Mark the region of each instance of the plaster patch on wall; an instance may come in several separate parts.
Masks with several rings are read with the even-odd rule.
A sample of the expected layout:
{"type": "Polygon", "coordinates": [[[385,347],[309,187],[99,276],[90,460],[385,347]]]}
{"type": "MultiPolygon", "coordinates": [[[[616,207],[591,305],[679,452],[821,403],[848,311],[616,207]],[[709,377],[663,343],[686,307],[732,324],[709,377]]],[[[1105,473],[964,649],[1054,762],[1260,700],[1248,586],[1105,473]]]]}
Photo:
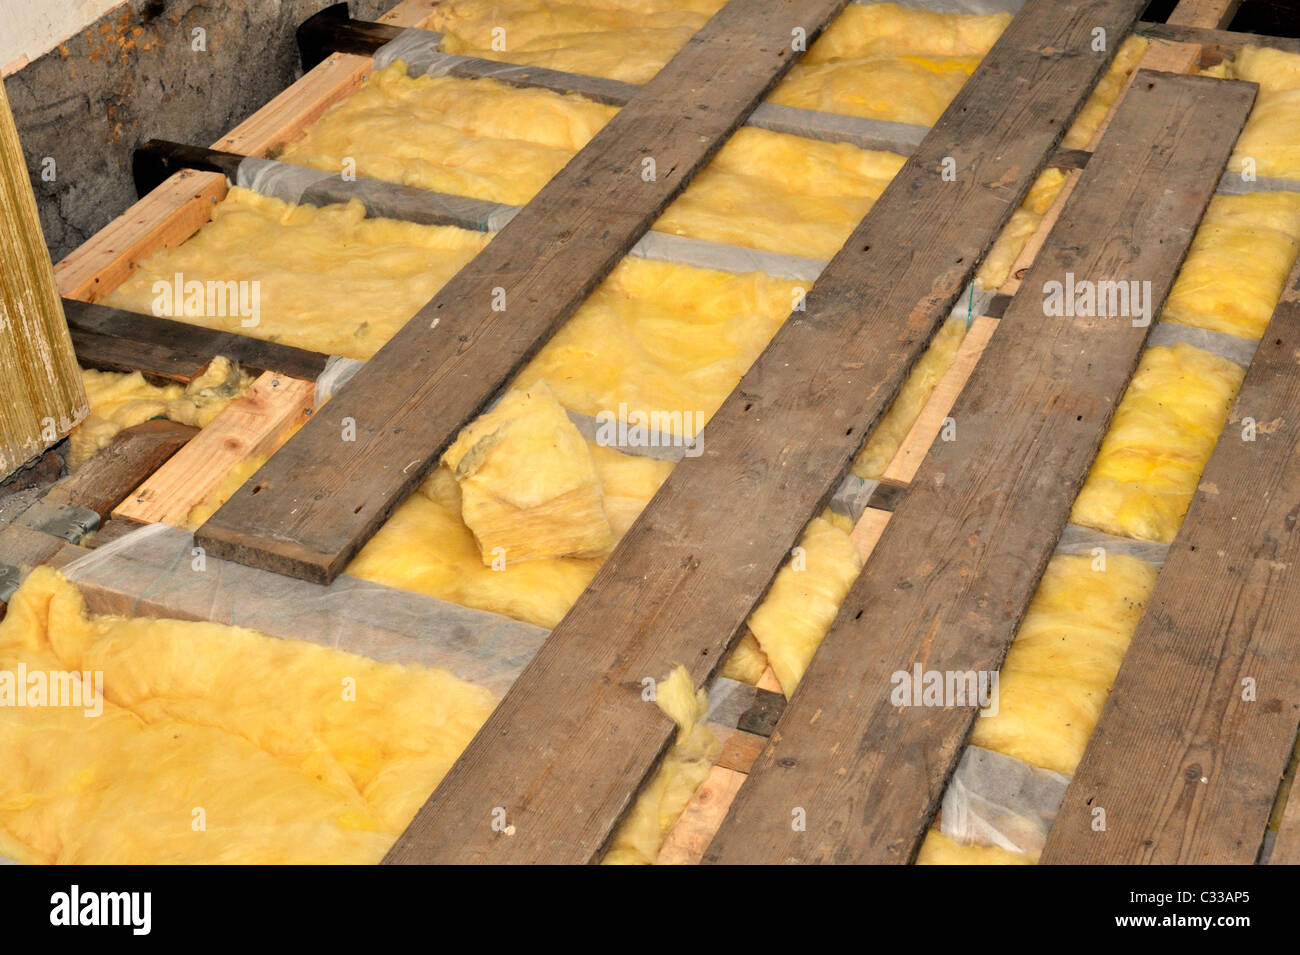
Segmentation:
{"type": "Polygon", "coordinates": [[[36,4],[29,0],[0,0],[0,21],[3,25],[0,35],[0,75],[9,75],[55,48],[110,11],[125,4],[126,0],[45,0],[36,4]]]}

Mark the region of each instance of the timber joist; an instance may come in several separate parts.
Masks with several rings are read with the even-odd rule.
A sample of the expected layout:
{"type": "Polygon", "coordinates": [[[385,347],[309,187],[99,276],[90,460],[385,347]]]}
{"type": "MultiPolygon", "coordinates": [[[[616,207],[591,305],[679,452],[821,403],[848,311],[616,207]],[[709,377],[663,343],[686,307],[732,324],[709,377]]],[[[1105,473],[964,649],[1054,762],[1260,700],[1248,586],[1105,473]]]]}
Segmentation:
{"type": "MultiPolygon", "coordinates": [[[[1180,326],[1046,314],[1040,292],[1053,280],[1144,279],[1158,314],[1214,193],[1291,188],[1289,181],[1244,183],[1227,164],[1257,94],[1254,84],[1188,75],[1248,43],[1291,50],[1296,42],[1227,32],[1230,2],[1182,4],[1168,24],[1139,23],[1141,0],[1028,0],[933,128],[864,120],[761,102],[800,56],[789,40],[798,27],[812,43],[848,0],[732,0],[645,86],[446,54],[422,27],[432,4],[407,0],[376,25],[350,19],[341,4],[303,24],[304,78],[211,148],[151,141],[136,156],[140,202],[55,268],[81,363],[185,383],[221,354],[259,374],[248,394],[200,433],[156,422],[125,432],[81,472],[40,494],[17,520],[0,510],[0,581],[33,564],[64,565],[143,524],[176,524],[236,461],[269,459],[194,535],[172,528],[108,572],[79,579],[90,609],[231,622],[337,645],[341,635],[362,633],[400,658],[445,667],[504,698],[392,849],[386,862],[597,862],[671,743],[675,725],[641,697],[642,683],[682,664],[713,701],[709,720],[726,739],[722,758],[665,843],[661,862],[913,862],[971,735],[975,706],[897,707],[889,698],[892,671],[997,671],[1052,555],[1090,548],[1098,536],[1069,524],[1071,506],[1145,347],[1191,339],[1180,326]],[[700,434],[700,456],[684,456],[564,619],[552,631],[345,576],[342,569],[473,421],[627,254],[816,283],[700,434]],[[418,49],[444,74],[582,94],[621,110],[526,206],[509,206],[370,180],[308,174],[294,200],[320,205],[360,198],[370,215],[494,232],[490,242],[321,407],[311,392],[330,355],[99,305],[150,251],[183,243],[206,223],[228,188],[262,173],[298,174],[273,158],[377,66],[418,49]],[[905,154],[905,164],[835,256],[826,262],[652,232],[656,218],[741,125],[905,154]],[[806,524],[828,505],[851,516],[864,567],[791,699],[717,675],[806,524]],[[969,317],[967,335],[880,483],[852,478],[848,469],[941,325],[953,313],[969,317]],[[1050,164],[1071,177],[997,295],[972,296],[972,277],[1040,172],[1050,164]],[[1128,33],[1155,41],[1088,150],[1061,149],[1061,139],[1128,33]],[[141,600],[145,583],[192,547],[203,548],[220,583],[141,600]],[[284,625],[239,595],[308,604],[319,593],[347,595],[353,609],[284,625]],[[103,524],[97,539],[52,532],[69,514],[92,514],[103,524]],[[396,620],[435,619],[449,636],[411,635],[396,620]],[[946,420],[960,421],[960,441],[937,440],[946,420]],[[490,308],[496,287],[512,302],[507,314],[490,308]],[[661,172],[651,183],[639,174],[648,154],[661,172]],[[509,835],[489,823],[493,807],[504,809],[509,835]],[[337,440],[345,418],[356,422],[356,441],[337,440]]],[[[1221,343],[1247,371],[1241,397],[1176,541],[1145,552],[1164,570],[1042,855],[1045,862],[1256,861],[1300,722],[1294,523],[1300,500],[1294,421],[1300,420],[1300,271],[1293,273],[1262,343],[1221,343]],[[1228,435],[1242,414],[1281,424],[1248,446],[1228,435]],[[1246,670],[1276,704],[1250,708],[1235,691],[1246,670]],[[1114,821],[1102,839],[1088,823],[1099,800],[1114,821]]],[[[1300,843],[1293,799],[1277,839],[1279,857],[1300,843]]]]}

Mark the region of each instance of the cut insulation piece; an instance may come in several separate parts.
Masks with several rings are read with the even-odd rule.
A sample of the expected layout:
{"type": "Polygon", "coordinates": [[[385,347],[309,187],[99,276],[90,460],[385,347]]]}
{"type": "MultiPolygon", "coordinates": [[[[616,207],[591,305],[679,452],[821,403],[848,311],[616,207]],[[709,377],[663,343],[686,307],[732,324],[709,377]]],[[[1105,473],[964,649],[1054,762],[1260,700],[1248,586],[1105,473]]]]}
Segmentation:
{"type": "Polygon", "coordinates": [[[1058,554],[1051,559],[999,673],[997,714],[976,719],[970,743],[1045,768],[1070,775],[1074,774],[1155,583],[1158,570],[1144,561],[1118,553],[1099,556],[1058,554]]]}
{"type": "Polygon", "coordinates": [[[635,804],[616,832],[602,864],[654,864],[665,839],[695,792],[704,781],[721,753],[722,743],[701,722],[708,709],[707,693],[694,687],[685,668],[678,665],[667,678],[658,682],[656,689],[656,704],[678,726],[676,739],[650,781],[641,792],[635,804]]]}
{"type": "Polygon", "coordinates": [[[560,557],[594,557],[607,554],[615,540],[603,507],[600,479],[585,441],[543,380],[527,388],[509,391],[494,408],[466,427],[441,458],[460,486],[462,518],[477,539],[484,565],[502,567],[511,562],[560,557]]]}
{"type": "Polygon", "coordinates": [[[1280,296],[1286,278],[1300,251],[1300,192],[1263,192],[1243,195],[1216,195],[1211,201],[1163,309],[1161,320],[1258,339],[1263,333],[1280,296]]]}
{"type": "Polygon", "coordinates": [[[992,846],[962,845],[935,829],[930,829],[924,839],[916,860],[916,865],[1031,865],[1037,862],[1037,854],[1023,854],[992,846]]]}
{"type": "MultiPolygon", "coordinates": [[[[574,603],[599,568],[601,560],[564,557],[507,563],[502,571],[485,566],[476,540],[462,519],[461,491],[449,469],[440,465],[396,511],[346,568],[346,574],[553,628],[574,603]]],[[[670,462],[626,455],[612,449],[589,443],[613,531],[621,537],[673,468],[670,462]]]]}
{"type": "Polygon", "coordinates": [[[848,533],[819,516],[809,523],[791,557],[778,573],[765,599],[751,615],[748,625],[778,679],[787,698],[792,694],[839,610],[840,606],[861,569],[861,560],[848,533]]]}
{"type": "Polygon", "coordinates": [[[0,309],[0,481],[62,438],[88,414],[86,399],[39,220],[35,199],[7,96],[0,81],[0,309]]]}
{"type": "Polygon", "coordinates": [[[378,863],[496,705],[491,693],[440,670],[381,663],[346,652],[217,624],[86,615],[80,593],[53,570],[41,566],[22,584],[0,626],[0,671],[50,674],[87,671],[102,676],[99,716],[87,716],[85,706],[0,706],[0,854],[24,863],[128,864],[241,863],[378,863]]]}
{"type": "Polygon", "coordinates": [[[1237,78],[1260,84],[1257,99],[1243,131],[1237,140],[1229,168],[1238,174],[1249,168],[1255,176],[1300,179],[1300,81],[1300,55],[1265,47],[1248,47],[1238,52],[1230,72],[1237,78]]]}
{"type": "Polygon", "coordinates": [[[208,424],[251,384],[253,378],[225,357],[219,357],[211,361],[203,373],[185,385],[177,383],[158,387],[145,380],[140,372],[122,373],[83,370],[82,375],[90,409],[89,417],[70,434],[68,466],[73,471],[109,443],[119,431],[155,418],[162,418],[200,428],[208,424]]]}
{"type": "Polygon", "coordinates": [[[1071,513],[1071,522],[1118,536],[1168,543],[1172,542],[1194,495],[1201,474],[1212,453],[1245,372],[1237,364],[1181,342],[1171,346],[1146,349],[1137,370],[1118,407],[1071,513]]]}

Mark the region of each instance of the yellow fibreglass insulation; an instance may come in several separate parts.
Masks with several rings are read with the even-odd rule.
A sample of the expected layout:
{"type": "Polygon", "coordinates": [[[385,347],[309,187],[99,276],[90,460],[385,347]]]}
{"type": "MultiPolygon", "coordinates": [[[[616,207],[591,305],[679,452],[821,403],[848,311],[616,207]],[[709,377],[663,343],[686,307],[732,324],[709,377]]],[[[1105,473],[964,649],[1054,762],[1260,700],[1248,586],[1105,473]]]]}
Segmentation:
{"type": "Polygon", "coordinates": [[[1295,133],[1300,127],[1300,55],[1263,47],[1246,47],[1239,52],[1230,69],[1231,76],[1260,84],[1257,99],[1244,129],[1237,141],[1229,169],[1240,174],[1245,159],[1253,160],[1255,175],[1300,180],[1300,138],[1295,133]]]}
{"type": "Polygon", "coordinates": [[[1210,458],[1245,372],[1239,365],[1200,349],[1182,343],[1147,349],[1120,403],[1072,511],[1071,522],[1123,537],[1172,543],[1193,496],[1201,473],[1210,458]]]}
{"type": "Polygon", "coordinates": [[[197,377],[187,384],[152,385],[138,372],[126,374],[83,369],[82,377],[90,408],[89,416],[70,434],[68,465],[74,471],[97,451],[106,446],[119,431],[154,418],[165,418],[183,424],[199,427],[205,426],[251,383],[252,378],[224,357],[218,357],[197,377]]]}
{"type": "MultiPolygon", "coordinates": [[[[503,570],[485,564],[475,536],[464,523],[460,488],[446,466],[439,466],[386,522],[344,571],[350,575],[448,600],[466,606],[496,612],[545,627],[554,627],[589,583],[601,563],[599,558],[556,557],[506,562],[503,570]]],[[[632,457],[592,443],[587,447],[601,481],[603,502],[616,534],[620,537],[666,478],[672,464],[645,457],[632,457]]]]}
{"type": "Polygon", "coordinates": [[[80,593],[50,568],[36,568],[14,596],[0,628],[0,672],[92,671],[102,673],[102,714],[88,717],[81,706],[0,706],[0,854],[25,863],[378,863],[496,705],[492,695],[441,670],[382,663],[338,650],[210,623],[86,615],[80,593]]]}
{"type": "Polygon", "coordinates": [[[226,198],[214,207],[212,220],[180,246],[160,249],[143,259],[130,278],[104,300],[104,304],[152,315],[155,282],[173,283],[178,272],[187,281],[244,281],[260,283],[260,315],[257,325],[245,327],[241,316],[173,316],[176,320],[331,354],[366,359],[376,351],[467,262],[487,243],[487,235],[452,227],[420,225],[366,216],[360,201],[323,207],[295,206],[240,188],[232,188],[226,198]]]}
{"type": "Polygon", "coordinates": [[[1049,167],[1042,172],[1031,187],[1020,207],[1016,209],[980,265],[974,280],[981,289],[996,290],[1009,278],[1012,267],[1030,238],[1037,230],[1044,216],[1069,178],[1062,170],[1049,167]]]}
{"type": "Polygon", "coordinates": [[[848,533],[823,518],[816,518],[805,528],[798,545],[799,550],[779,571],[765,599],[751,615],[747,625],[777,677],[787,698],[792,694],[831,624],[861,567],[861,561],[848,533]]]}
{"type": "Polygon", "coordinates": [[[851,474],[865,479],[878,480],[895,456],[939,380],[951,365],[967,330],[966,318],[951,318],[939,329],[930,345],[920,358],[889,408],[873,431],[852,465],[851,474]]]}
{"type": "Polygon", "coordinates": [[[1032,855],[1010,851],[993,846],[962,845],[935,829],[931,829],[927,834],[919,851],[916,865],[1029,865],[1037,862],[1037,854],[1032,855]]]}
{"type": "Polygon", "coordinates": [[[934,124],[1012,18],[1009,13],[975,16],[945,14],[888,4],[848,6],[791,70],[769,97],[771,103],[889,121],[926,125],[934,124]]]}
{"type": "Polygon", "coordinates": [[[539,66],[569,72],[608,77],[632,83],[646,83],[724,4],[726,0],[588,0],[563,4],[538,0],[519,0],[507,3],[496,0],[447,0],[436,6],[429,28],[445,34],[441,48],[447,52],[539,66]]]}
{"type": "Polygon", "coordinates": [[[695,689],[685,668],[678,665],[667,679],[660,681],[656,688],[656,704],[678,725],[676,739],[653,776],[640,793],[635,804],[616,832],[602,864],[654,864],[664,840],[699,786],[704,782],[721,752],[722,744],[701,722],[708,709],[707,692],[695,689]]]}
{"type": "MultiPolygon", "coordinates": [[[[941,14],[889,4],[849,6],[837,17],[772,95],[772,102],[883,119],[932,124],[1011,19],[1009,13],[981,16],[941,14]]],[[[687,3],[664,0],[613,0],[559,5],[536,2],[505,5],[491,0],[455,0],[438,5],[430,27],[444,33],[443,50],[463,54],[645,84],[723,4],[722,0],[702,0],[687,3]]]]}
{"type": "Polygon", "coordinates": [[[711,417],[788,316],[801,283],[774,279],[760,273],[732,274],[646,260],[625,259],[519,374],[513,387],[526,387],[544,378],[565,408],[593,416],[625,404],[631,409],[674,410],[711,417]]]}
{"type": "MultiPolygon", "coordinates": [[[[356,175],[497,202],[524,205],[614,114],[617,109],[570,94],[511,87],[494,81],[408,75],[400,61],[372,75],[361,89],[332,108],[279,157],[288,162],[337,172],[346,158],[356,162],[356,175]]],[[[829,260],[904,163],[903,156],[750,128],[739,129],[654,225],[655,231],[829,260]]]]}
{"type": "Polygon", "coordinates": [[[768,666],[767,658],[754,635],[747,629],[740,639],[728,654],[720,671],[721,676],[755,686],[760,681],[768,666]]]}
{"type": "Polygon", "coordinates": [[[496,406],[466,427],[442,456],[442,462],[452,473],[461,491],[461,515],[477,540],[484,565],[560,557],[598,557],[612,549],[613,534],[603,508],[601,481],[584,439],[544,382],[538,381],[528,388],[509,391],[496,406]]]}
{"type": "Polygon", "coordinates": [[[1074,774],[1157,577],[1155,566],[1124,554],[1107,554],[1103,563],[1089,555],[1057,555],[1051,559],[1000,671],[997,714],[977,719],[970,743],[1067,775],[1074,774]]]}
{"type": "Polygon", "coordinates": [[[1090,146],[1103,121],[1127,83],[1128,77],[1136,67],[1149,45],[1145,38],[1132,33],[1124,40],[1107,70],[1082,107],[1062,142],[1062,147],[1069,149],[1084,149],[1090,146]]]}
{"type": "MultiPolygon", "coordinates": [[[[1263,192],[1243,195],[1217,195],[1213,197],[1163,309],[1160,320],[1253,338],[1261,337],[1300,248],[1300,192],[1263,192]]],[[[1291,139],[1300,144],[1300,125],[1290,131],[1291,139]]]]}

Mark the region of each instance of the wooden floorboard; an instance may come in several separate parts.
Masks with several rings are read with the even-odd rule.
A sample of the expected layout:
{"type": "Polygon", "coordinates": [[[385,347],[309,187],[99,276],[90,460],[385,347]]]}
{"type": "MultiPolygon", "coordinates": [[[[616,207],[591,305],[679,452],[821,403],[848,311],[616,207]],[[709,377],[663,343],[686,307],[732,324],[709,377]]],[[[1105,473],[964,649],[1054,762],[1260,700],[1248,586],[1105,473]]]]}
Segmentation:
{"type": "Polygon", "coordinates": [[[1168,557],[1043,852],[1043,863],[1253,863],[1258,855],[1278,787],[1300,727],[1300,539],[1296,525],[1300,502],[1300,266],[1290,278],[1168,557]],[[1245,416],[1258,422],[1253,440],[1243,440],[1245,416]],[[1104,830],[1094,829],[1097,809],[1104,810],[1104,830]]]}
{"type": "Polygon", "coordinates": [[[198,532],[200,541],[212,554],[316,581],[330,581],[425,475],[462,426],[479,414],[501,386],[579,306],[795,61],[789,44],[794,26],[806,28],[810,43],[846,0],[731,0],[588,144],[511,222],[377,353],[345,388],[198,532]],[[344,418],[355,422],[355,441],[341,441],[344,418]],[[650,182],[647,158],[655,162],[650,182]]]}
{"type": "Polygon", "coordinates": [[[789,320],[702,433],[702,456],[683,460],[390,854],[389,861],[485,861],[584,862],[593,861],[672,734],[672,723],[641,700],[642,678],[662,678],[679,662],[699,684],[711,677],[806,523],[827,501],[868,433],[879,419],[1103,70],[1110,54],[1091,52],[1091,32],[1097,25],[1121,36],[1133,22],[1141,3],[1097,2],[1069,6],[1030,0],[824,273],[801,311],[789,320]],[[491,808],[504,808],[514,834],[505,837],[489,826],[491,808]],[[943,158],[956,160],[956,182],[941,179],[943,158]]]}
{"type": "Polygon", "coordinates": [[[1153,314],[1167,293],[1255,96],[1251,85],[1141,71],[952,411],[957,439],[935,444],[899,505],[712,844],[705,861],[733,863],[813,862],[908,863],[914,858],[977,714],[974,705],[895,706],[893,674],[913,671],[993,673],[999,668],[1148,335],[1128,317],[1051,316],[1043,295],[1048,281],[1149,280],[1153,314]]]}

